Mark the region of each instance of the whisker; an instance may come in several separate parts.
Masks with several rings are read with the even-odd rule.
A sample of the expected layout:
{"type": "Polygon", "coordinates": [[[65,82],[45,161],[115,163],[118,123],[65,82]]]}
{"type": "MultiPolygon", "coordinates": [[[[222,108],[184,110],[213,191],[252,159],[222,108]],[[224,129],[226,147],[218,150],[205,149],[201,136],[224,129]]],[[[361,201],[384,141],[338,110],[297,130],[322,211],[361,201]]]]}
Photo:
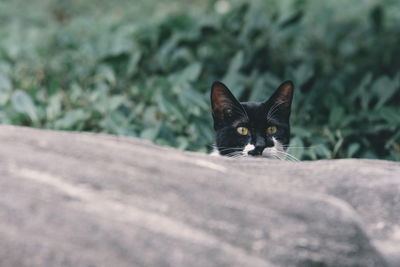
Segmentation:
{"type": "Polygon", "coordinates": [[[216,148],[220,151],[224,151],[231,150],[238,151],[242,151],[242,148],[231,148],[227,147],[223,148],[225,147],[220,147],[221,149],[216,148]]]}
{"type": "Polygon", "coordinates": [[[233,158],[237,158],[242,156],[243,154],[240,152],[231,152],[233,153],[229,153],[224,156],[227,156],[233,158]]]}
{"type": "Polygon", "coordinates": [[[269,155],[264,157],[267,157],[265,158],[276,159],[281,160],[281,158],[276,155],[272,154],[269,155]]]}
{"type": "Polygon", "coordinates": [[[279,102],[275,102],[269,110],[268,114],[271,114],[269,113],[273,112],[274,109],[278,106],[280,102],[278,101],[279,102]]]}
{"type": "Polygon", "coordinates": [[[281,160],[284,160],[284,158],[280,157],[280,156],[275,154],[271,154],[270,156],[275,159],[283,161],[281,160]]]}
{"type": "Polygon", "coordinates": [[[283,104],[287,102],[285,101],[277,101],[270,109],[268,113],[267,114],[267,121],[271,119],[272,119],[273,115],[278,111],[278,107],[283,104]]]}
{"type": "Polygon", "coordinates": [[[281,150],[278,150],[274,151],[274,152],[285,155],[291,155],[285,151],[281,150]]]}
{"type": "Polygon", "coordinates": [[[213,148],[218,149],[218,148],[225,149],[242,149],[240,148],[230,147],[220,146],[218,147],[217,145],[213,144],[212,145],[208,145],[209,148],[213,148]]]}
{"type": "Polygon", "coordinates": [[[313,149],[317,147],[315,146],[294,146],[286,145],[282,145],[283,148],[288,149],[293,149],[291,148],[296,149],[313,149]]]}
{"type": "Polygon", "coordinates": [[[246,111],[244,107],[241,105],[242,106],[242,110],[243,110],[247,119],[250,120],[246,111]]]}
{"type": "Polygon", "coordinates": [[[247,120],[248,119],[249,120],[248,114],[247,113],[243,106],[240,106],[243,108],[241,108],[234,106],[233,105],[233,110],[239,111],[238,112],[238,113],[245,116],[247,120]]]}
{"type": "Polygon", "coordinates": [[[284,103],[286,102],[284,101],[282,101],[275,105],[275,107],[274,107],[268,112],[267,117],[267,121],[269,121],[274,118],[275,113],[279,110],[279,106],[283,104],[284,103]]]}
{"type": "Polygon", "coordinates": [[[300,160],[298,159],[294,156],[286,152],[281,151],[277,151],[275,152],[281,155],[284,155],[285,156],[291,160],[298,162],[300,160]]]}

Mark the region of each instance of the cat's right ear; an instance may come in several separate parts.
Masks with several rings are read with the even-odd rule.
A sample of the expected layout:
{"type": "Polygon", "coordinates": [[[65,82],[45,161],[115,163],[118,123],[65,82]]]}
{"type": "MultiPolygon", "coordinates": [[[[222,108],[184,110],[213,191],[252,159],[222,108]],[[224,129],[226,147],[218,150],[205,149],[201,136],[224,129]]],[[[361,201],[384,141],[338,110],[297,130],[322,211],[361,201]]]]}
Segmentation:
{"type": "Polygon", "coordinates": [[[211,91],[211,98],[212,112],[214,120],[214,128],[216,129],[220,126],[225,122],[229,122],[230,121],[237,116],[243,116],[245,112],[242,106],[239,102],[233,95],[230,91],[223,83],[217,81],[212,84],[211,91]]]}

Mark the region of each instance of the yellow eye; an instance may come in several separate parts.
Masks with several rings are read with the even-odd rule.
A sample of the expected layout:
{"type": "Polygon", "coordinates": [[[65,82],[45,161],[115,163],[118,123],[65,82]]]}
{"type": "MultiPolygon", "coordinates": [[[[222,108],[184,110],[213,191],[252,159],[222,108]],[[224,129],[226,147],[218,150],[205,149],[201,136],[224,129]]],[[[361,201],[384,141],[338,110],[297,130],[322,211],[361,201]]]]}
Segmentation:
{"type": "Polygon", "coordinates": [[[275,134],[277,131],[277,127],[275,126],[271,126],[266,129],[266,133],[269,135],[275,134]]]}
{"type": "Polygon", "coordinates": [[[238,126],[237,131],[240,135],[247,135],[249,131],[248,128],[244,127],[239,127],[238,126]]]}

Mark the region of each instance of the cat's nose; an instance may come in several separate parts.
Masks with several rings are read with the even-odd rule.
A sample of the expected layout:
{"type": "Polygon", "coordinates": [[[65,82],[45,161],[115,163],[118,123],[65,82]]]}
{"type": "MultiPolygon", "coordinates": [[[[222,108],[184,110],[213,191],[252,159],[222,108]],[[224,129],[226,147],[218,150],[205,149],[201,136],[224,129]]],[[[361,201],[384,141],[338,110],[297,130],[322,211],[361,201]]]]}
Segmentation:
{"type": "Polygon", "coordinates": [[[264,146],[260,147],[262,146],[258,146],[256,147],[252,150],[248,152],[248,154],[254,156],[258,156],[262,155],[262,153],[265,147],[264,146]]]}

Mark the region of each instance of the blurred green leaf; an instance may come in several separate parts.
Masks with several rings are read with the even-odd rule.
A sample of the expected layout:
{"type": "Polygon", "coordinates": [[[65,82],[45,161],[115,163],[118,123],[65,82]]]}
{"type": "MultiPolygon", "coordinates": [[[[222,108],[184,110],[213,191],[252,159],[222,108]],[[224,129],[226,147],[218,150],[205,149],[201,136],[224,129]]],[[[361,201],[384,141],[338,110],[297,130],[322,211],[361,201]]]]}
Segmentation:
{"type": "Polygon", "coordinates": [[[11,89],[12,87],[11,82],[9,78],[10,77],[8,77],[0,72],[0,91],[7,91],[11,89]]]}
{"type": "Polygon", "coordinates": [[[62,115],[62,96],[61,94],[58,94],[54,95],[50,98],[48,106],[46,107],[46,111],[47,119],[49,120],[53,120],[62,115]]]}
{"type": "Polygon", "coordinates": [[[199,62],[195,62],[187,67],[188,68],[185,68],[182,74],[182,76],[184,76],[187,81],[192,82],[197,80],[201,72],[202,66],[199,62]]]}
{"type": "Polygon", "coordinates": [[[372,86],[372,90],[378,95],[378,100],[375,106],[375,110],[380,108],[398,91],[400,86],[399,82],[390,80],[387,76],[382,76],[374,82],[372,86]]]}
{"type": "Polygon", "coordinates": [[[341,122],[345,116],[344,115],[344,108],[340,106],[334,106],[331,110],[329,120],[329,124],[336,127],[339,127],[341,122]]]}
{"type": "Polygon", "coordinates": [[[297,69],[293,71],[294,82],[298,88],[302,86],[314,75],[314,71],[312,65],[305,63],[301,65],[297,68],[297,69]]]}
{"type": "Polygon", "coordinates": [[[352,157],[357,153],[360,148],[360,144],[358,143],[354,143],[350,144],[347,151],[347,155],[348,157],[352,157]]]}
{"type": "Polygon", "coordinates": [[[3,75],[0,71],[0,105],[3,105],[8,101],[11,96],[11,91],[12,87],[10,79],[5,75],[3,75]]]}
{"type": "Polygon", "coordinates": [[[241,83],[241,81],[240,70],[243,64],[244,59],[244,55],[243,51],[240,51],[236,53],[236,54],[230,62],[228,66],[230,66],[229,67],[223,80],[230,87],[231,90],[239,99],[244,89],[244,87],[241,83]]]}
{"type": "Polygon", "coordinates": [[[25,92],[21,90],[17,89],[18,90],[15,90],[12,96],[12,105],[15,110],[20,113],[22,113],[28,115],[30,119],[34,122],[38,120],[36,107],[30,96],[25,92]]]}
{"type": "Polygon", "coordinates": [[[67,112],[62,118],[55,121],[55,126],[53,126],[57,129],[70,130],[74,128],[76,128],[80,129],[82,126],[78,124],[84,121],[88,118],[89,114],[85,113],[83,110],[79,109],[80,110],[75,110],[67,112]]]}
{"type": "Polygon", "coordinates": [[[159,124],[153,127],[147,128],[142,130],[140,134],[140,138],[146,139],[152,141],[154,141],[158,135],[160,131],[161,127],[161,124],[159,124]]]}

